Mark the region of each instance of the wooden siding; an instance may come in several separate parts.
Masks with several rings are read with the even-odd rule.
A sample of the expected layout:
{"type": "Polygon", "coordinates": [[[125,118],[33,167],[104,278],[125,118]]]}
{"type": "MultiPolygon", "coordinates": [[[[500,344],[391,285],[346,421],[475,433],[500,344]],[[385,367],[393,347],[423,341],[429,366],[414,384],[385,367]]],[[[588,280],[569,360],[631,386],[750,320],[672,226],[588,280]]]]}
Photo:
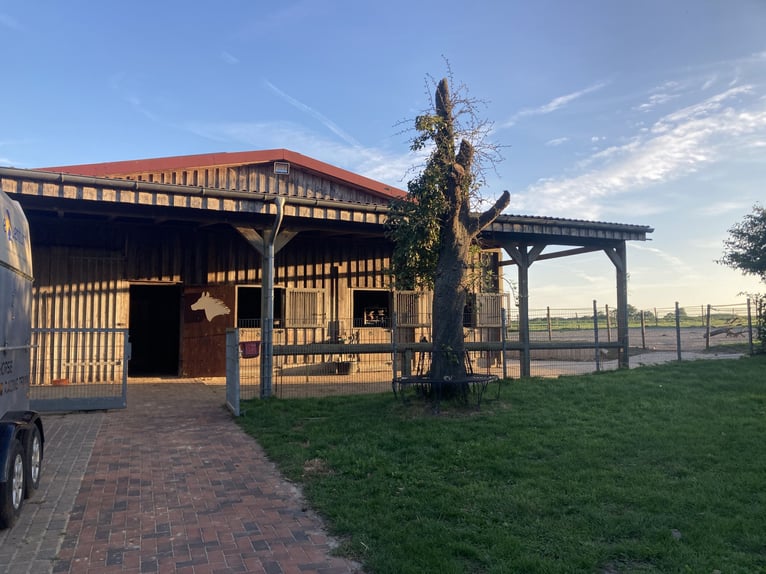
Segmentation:
{"type": "MultiPolygon", "coordinates": [[[[184,290],[180,374],[188,376],[213,376],[222,374],[225,329],[236,325],[236,286],[261,286],[261,257],[233,228],[222,224],[208,227],[112,224],[93,222],[87,225],[72,225],[62,220],[37,220],[32,216],[31,227],[46,230],[33,238],[33,256],[35,279],[33,319],[35,327],[52,329],[61,328],[99,329],[129,327],[130,284],[182,285],[184,290]],[[198,297],[204,289],[229,306],[231,313],[212,322],[200,321],[200,312],[190,312],[190,298],[198,297]],[[119,249],[106,250],[81,246],[102,241],[123,247],[119,249]]],[[[275,287],[287,290],[289,304],[300,302],[302,311],[290,309],[278,334],[280,344],[298,344],[328,341],[333,336],[352,333],[353,293],[355,289],[387,290],[389,286],[386,270],[389,264],[387,243],[373,239],[319,238],[315,235],[298,235],[275,257],[275,287]]],[[[47,363],[58,361],[60,352],[67,354],[59,361],[62,365],[90,359],[82,354],[83,340],[67,351],[59,340],[55,353],[49,346],[43,352],[47,363]]],[[[55,371],[47,379],[67,376],[63,371],[55,371]]]]}
{"type": "Polygon", "coordinates": [[[227,166],[216,166],[192,169],[184,169],[135,173],[121,176],[125,179],[146,182],[247,192],[280,195],[297,198],[331,200],[359,203],[371,203],[385,205],[391,200],[366,193],[363,189],[323,177],[319,174],[308,172],[292,166],[289,175],[277,175],[273,173],[273,162],[262,164],[227,166]]]}
{"type": "Polygon", "coordinates": [[[115,382],[115,378],[122,373],[121,365],[124,360],[122,335],[114,332],[114,328],[127,326],[127,285],[123,278],[124,261],[119,253],[72,247],[34,247],[33,265],[35,277],[32,306],[33,326],[48,332],[36,335],[32,355],[32,384],[49,384],[54,380],[63,379],[72,384],[87,382],[115,382]]]}

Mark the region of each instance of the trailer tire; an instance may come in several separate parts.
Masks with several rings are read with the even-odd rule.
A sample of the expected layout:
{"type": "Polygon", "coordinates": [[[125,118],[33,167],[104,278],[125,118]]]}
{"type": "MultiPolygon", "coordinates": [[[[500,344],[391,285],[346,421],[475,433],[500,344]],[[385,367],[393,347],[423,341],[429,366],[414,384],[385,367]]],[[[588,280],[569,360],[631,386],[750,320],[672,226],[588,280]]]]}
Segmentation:
{"type": "Polygon", "coordinates": [[[10,528],[19,516],[23,507],[25,486],[24,481],[25,460],[23,448],[21,444],[18,440],[14,440],[10,446],[9,459],[8,480],[5,482],[0,482],[0,529],[5,528],[10,528]]]}
{"type": "Polygon", "coordinates": [[[26,479],[25,488],[25,497],[28,498],[39,488],[42,468],[43,451],[40,432],[37,426],[33,425],[31,431],[29,432],[25,442],[25,475],[26,479]]]}

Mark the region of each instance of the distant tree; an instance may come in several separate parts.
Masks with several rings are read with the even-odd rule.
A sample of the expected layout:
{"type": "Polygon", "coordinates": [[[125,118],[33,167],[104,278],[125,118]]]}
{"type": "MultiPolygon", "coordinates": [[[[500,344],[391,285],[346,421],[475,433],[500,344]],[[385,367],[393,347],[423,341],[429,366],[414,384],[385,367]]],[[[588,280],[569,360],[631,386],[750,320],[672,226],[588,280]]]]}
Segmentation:
{"type": "Polygon", "coordinates": [[[655,321],[655,317],[653,312],[648,310],[644,310],[646,311],[639,311],[638,314],[639,319],[641,315],[642,312],[644,317],[645,322],[655,321]]]}
{"type": "MultiPolygon", "coordinates": [[[[766,209],[759,204],[755,204],[752,213],[745,216],[743,220],[735,224],[728,230],[729,236],[724,242],[724,256],[717,262],[726,266],[740,270],[744,274],[757,276],[762,283],[766,283],[766,209]]],[[[759,342],[758,349],[761,353],[766,352],[766,305],[764,305],[764,296],[756,294],[749,294],[750,299],[754,301],[756,312],[756,337],[759,342]]]]}
{"type": "Polygon", "coordinates": [[[493,222],[509,204],[511,195],[505,190],[491,207],[480,213],[472,212],[472,205],[483,182],[482,160],[493,161],[499,157],[497,148],[484,140],[492,125],[478,118],[476,101],[463,96],[460,88],[455,98],[450,92],[447,78],[437,82],[432,109],[414,119],[416,135],[411,142],[412,151],[430,150],[430,155],[420,174],[408,183],[408,197],[392,204],[388,222],[388,235],[395,244],[391,267],[397,287],[409,289],[419,286],[433,287],[432,332],[434,350],[430,375],[438,380],[448,377],[458,380],[465,377],[463,315],[469,283],[468,272],[480,232],[493,222]]]}
{"type": "Polygon", "coordinates": [[[729,236],[724,242],[724,256],[717,262],[726,266],[740,270],[745,274],[754,275],[766,284],[766,209],[757,203],[750,214],[746,215],[742,221],[735,224],[728,230],[729,236]]]}

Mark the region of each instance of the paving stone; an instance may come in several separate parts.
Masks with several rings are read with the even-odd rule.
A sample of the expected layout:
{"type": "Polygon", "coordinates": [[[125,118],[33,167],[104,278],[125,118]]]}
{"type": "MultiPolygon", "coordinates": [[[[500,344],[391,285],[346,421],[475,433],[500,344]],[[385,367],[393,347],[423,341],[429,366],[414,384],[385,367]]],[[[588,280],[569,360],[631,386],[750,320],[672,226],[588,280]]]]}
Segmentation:
{"type": "Polygon", "coordinates": [[[323,573],[360,573],[360,565],[330,555],[335,543],[326,533],[320,518],[307,509],[298,489],[284,480],[256,442],[241,430],[224,407],[224,389],[220,386],[181,382],[129,384],[127,409],[117,411],[45,415],[46,447],[41,486],[13,530],[0,531],[0,570],[11,574],[184,572],[323,573]]]}

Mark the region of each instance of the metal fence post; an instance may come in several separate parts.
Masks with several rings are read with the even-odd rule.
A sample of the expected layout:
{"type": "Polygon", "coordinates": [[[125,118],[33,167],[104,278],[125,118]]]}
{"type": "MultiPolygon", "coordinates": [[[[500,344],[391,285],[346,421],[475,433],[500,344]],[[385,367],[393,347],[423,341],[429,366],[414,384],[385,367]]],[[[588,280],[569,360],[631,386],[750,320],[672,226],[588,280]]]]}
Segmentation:
{"type": "Polygon", "coordinates": [[[753,330],[751,310],[751,301],[748,296],[747,303],[748,330],[749,355],[754,355],[753,334],[753,330]]]}
{"type": "Polygon", "coordinates": [[[546,309],[547,322],[548,338],[549,342],[552,341],[552,327],[551,318],[550,307],[549,305],[546,309]]]}
{"type": "Polygon", "coordinates": [[[677,355],[678,362],[682,360],[681,338],[680,315],[680,310],[679,303],[675,301],[675,311],[676,333],[677,355]]]}
{"type": "Polygon", "coordinates": [[[594,333],[595,354],[596,370],[597,372],[601,370],[599,340],[598,313],[597,305],[597,301],[593,299],[593,311],[594,333]]]}
{"type": "Polygon", "coordinates": [[[234,328],[226,330],[226,405],[235,417],[240,416],[240,384],[239,339],[239,329],[234,328]]]}
{"type": "Polygon", "coordinates": [[[397,313],[393,311],[392,316],[391,328],[392,346],[392,380],[396,380],[397,378],[397,313]]]}
{"type": "Polygon", "coordinates": [[[642,349],[646,350],[646,328],[645,315],[645,311],[642,310],[640,313],[641,330],[642,342],[642,349]]]}
{"type": "Polygon", "coordinates": [[[506,349],[507,337],[507,320],[506,309],[502,308],[501,311],[501,355],[503,378],[507,379],[508,375],[507,374],[506,349]]]}
{"type": "Polygon", "coordinates": [[[611,343],[611,324],[610,315],[609,304],[605,305],[606,326],[607,334],[607,341],[611,343]]]}

